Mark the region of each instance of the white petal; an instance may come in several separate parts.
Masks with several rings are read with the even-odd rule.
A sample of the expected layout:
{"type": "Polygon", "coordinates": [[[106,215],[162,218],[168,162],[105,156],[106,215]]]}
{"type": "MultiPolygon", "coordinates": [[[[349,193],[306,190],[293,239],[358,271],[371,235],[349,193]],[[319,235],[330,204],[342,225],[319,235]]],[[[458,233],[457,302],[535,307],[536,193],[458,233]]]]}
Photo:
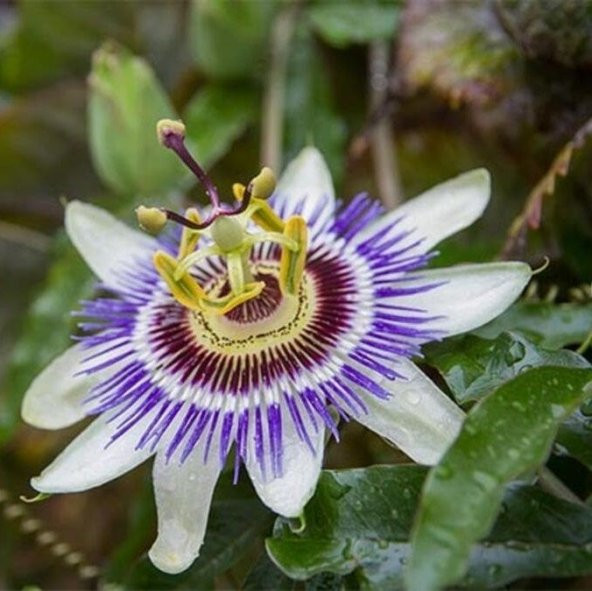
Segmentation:
{"type": "Polygon", "coordinates": [[[115,430],[115,420],[112,424],[107,423],[107,415],[98,418],[77,437],[66,448],[39,476],[31,480],[32,487],[40,492],[51,493],[77,492],[93,488],[118,477],[137,466],[153,454],[149,449],[136,450],[135,447],[152,416],[148,415],[113,443],[107,447],[115,430]]]}
{"type": "Polygon", "coordinates": [[[299,154],[287,167],[279,180],[273,201],[273,206],[280,215],[285,218],[301,210],[300,214],[309,222],[313,234],[333,218],[335,210],[335,197],[333,184],[329,170],[321,153],[315,147],[306,147],[299,154]]]}
{"type": "Polygon", "coordinates": [[[134,264],[138,258],[145,258],[157,249],[157,243],[155,239],[130,228],[103,209],[77,201],[71,201],[66,208],[65,225],[68,235],[88,265],[99,278],[108,285],[116,287],[119,283],[118,273],[134,264]]]}
{"type": "Polygon", "coordinates": [[[161,451],[157,454],[154,465],[153,475],[158,518],[158,537],[149,552],[150,559],[157,568],[169,574],[177,574],[187,569],[197,557],[205,535],[212,496],[221,470],[217,450],[212,444],[208,464],[203,464],[203,445],[199,445],[181,465],[176,457],[167,463],[166,458],[165,447],[161,445],[161,451]]]}
{"type": "Polygon", "coordinates": [[[528,282],[532,274],[530,267],[524,263],[514,262],[502,262],[453,266],[448,268],[427,270],[416,273],[417,279],[406,282],[403,286],[445,282],[440,286],[423,293],[395,298],[397,305],[410,306],[426,310],[430,314],[444,317],[429,323],[430,327],[444,332],[448,336],[471,330],[486,323],[500,314],[517,299],[528,282]]]}
{"type": "Polygon", "coordinates": [[[82,400],[89,390],[99,380],[99,375],[73,375],[80,369],[83,358],[89,355],[88,350],[84,350],[79,345],[75,345],[53,360],[33,381],[26,392],[23,400],[21,412],[23,419],[28,423],[37,427],[47,429],[57,429],[66,427],[82,419],[85,415],[82,400]]]}
{"type": "Polygon", "coordinates": [[[407,379],[388,380],[387,378],[377,378],[373,372],[372,376],[381,386],[393,395],[387,400],[379,399],[358,389],[368,407],[368,414],[361,414],[356,420],[393,443],[417,462],[430,465],[436,464],[458,434],[465,414],[429,379],[410,361],[404,360],[396,365],[396,370],[404,375],[407,379]]]}
{"type": "Polygon", "coordinates": [[[398,233],[404,230],[415,230],[413,238],[425,238],[420,247],[426,251],[444,239],[469,226],[481,216],[489,200],[490,192],[490,177],[488,171],[482,168],[467,172],[436,186],[406,202],[396,209],[388,213],[357,236],[356,243],[362,242],[372,235],[390,226],[403,215],[401,222],[393,226],[393,233],[398,233]]]}
{"type": "Polygon", "coordinates": [[[264,480],[255,457],[254,448],[251,447],[245,464],[256,491],[263,502],[275,512],[285,517],[296,517],[300,515],[305,505],[314,493],[320,473],[323,458],[324,442],[324,429],[320,428],[316,434],[312,427],[307,428],[315,453],[302,441],[297,433],[289,413],[284,410],[282,414],[282,433],[284,450],[283,455],[283,476],[274,479],[270,474],[264,480]]]}

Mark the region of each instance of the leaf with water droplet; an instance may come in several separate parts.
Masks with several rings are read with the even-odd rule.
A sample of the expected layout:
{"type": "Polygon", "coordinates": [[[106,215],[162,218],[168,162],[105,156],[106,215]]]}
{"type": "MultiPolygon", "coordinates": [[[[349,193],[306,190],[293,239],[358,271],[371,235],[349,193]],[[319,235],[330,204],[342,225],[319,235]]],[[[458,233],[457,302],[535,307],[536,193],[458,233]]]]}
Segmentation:
{"type": "Polygon", "coordinates": [[[458,437],[441,461],[431,472],[426,481],[415,525],[411,558],[407,578],[409,591],[429,591],[453,584],[463,577],[468,567],[472,544],[486,535],[490,531],[500,507],[506,483],[545,461],[560,423],[580,404],[590,396],[589,386],[592,381],[592,369],[576,369],[560,367],[535,368],[520,375],[502,386],[481,401],[471,410],[458,437]],[[451,471],[452,475],[448,480],[438,477],[442,469],[451,471]],[[521,412],[516,412],[511,403],[518,403],[525,409],[521,412]],[[491,449],[497,452],[492,460],[491,449]]]}
{"type": "Polygon", "coordinates": [[[494,339],[486,339],[473,335],[467,335],[439,343],[432,344],[424,348],[427,362],[437,368],[441,373],[457,401],[463,403],[481,398],[512,378],[532,368],[547,365],[571,367],[590,367],[589,362],[582,356],[570,350],[550,351],[519,333],[509,332],[501,334],[494,339]]]}
{"type": "MultiPolygon", "coordinates": [[[[409,540],[414,512],[427,471],[425,466],[395,465],[349,470],[325,471],[321,476],[316,493],[305,509],[307,528],[298,534],[291,531],[282,517],[277,520],[273,538],[267,541],[268,552],[274,563],[291,578],[306,580],[305,589],[316,589],[311,578],[327,572],[356,578],[354,588],[360,587],[363,591],[402,589],[403,573],[409,561],[410,549],[409,540]],[[337,499],[333,492],[334,488],[348,491],[337,499]],[[356,509],[355,501],[364,498],[362,509],[356,509]],[[408,491],[408,498],[404,498],[403,490],[408,491]]],[[[592,565],[586,547],[592,540],[592,507],[574,505],[556,498],[533,486],[514,484],[505,493],[503,507],[492,531],[486,539],[473,546],[467,574],[459,583],[459,587],[478,588],[498,588],[518,578],[536,576],[568,576],[583,575],[592,571],[592,565]]],[[[350,588],[345,578],[338,589],[350,588]]],[[[471,501],[464,497],[456,502],[471,501]]]]}

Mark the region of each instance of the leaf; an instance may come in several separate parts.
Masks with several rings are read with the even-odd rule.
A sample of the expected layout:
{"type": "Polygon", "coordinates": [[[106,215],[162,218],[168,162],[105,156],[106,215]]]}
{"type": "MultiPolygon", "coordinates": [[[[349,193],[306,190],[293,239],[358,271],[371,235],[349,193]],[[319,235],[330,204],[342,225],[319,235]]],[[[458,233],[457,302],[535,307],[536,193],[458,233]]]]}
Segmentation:
{"type": "Polygon", "coordinates": [[[559,429],[556,440],[557,448],[560,452],[565,453],[575,458],[592,470],[592,418],[586,415],[580,410],[578,410],[562,423],[559,429]]]}
{"type": "Polygon", "coordinates": [[[54,214],[61,219],[62,213],[56,198],[60,193],[97,192],[100,183],[93,173],[84,132],[86,95],[83,83],[69,82],[56,85],[42,91],[32,92],[25,97],[15,99],[0,111],[0,198],[2,207],[23,215],[32,210],[36,217],[47,218],[54,214]]]}
{"type": "Polygon", "coordinates": [[[481,398],[520,373],[534,367],[547,365],[584,368],[591,366],[583,356],[568,350],[550,351],[540,347],[520,333],[504,332],[494,339],[486,339],[473,335],[467,335],[439,343],[434,343],[424,347],[427,362],[438,369],[458,402],[463,403],[481,398]]]}
{"type": "Polygon", "coordinates": [[[287,520],[279,519],[274,530],[274,536],[266,542],[267,551],[274,562],[291,577],[302,580],[325,571],[341,575],[346,575],[361,567],[363,578],[380,580],[383,572],[383,583],[387,582],[394,588],[401,583],[401,557],[408,553],[405,549],[417,501],[425,475],[425,468],[418,466],[401,466],[377,466],[368,468],[339,471],[323,471],[313,498],[305,508],[304,519],[306,527],[300,534],[292,531],[287,520]]]}
{"type": "Polygon", "coordinates": [[[92,72],[89,78],[90,91],[89,104],[89,141],[95,166],[102,179],[112,190],[125,196],[149,196],[174,189],[185,176],[185,171],[175,155],[160,145],[156,135],[156,123],[163,118],[177,118],[172,106],[148,64],[121,47],[109,43],[102,46],[93,56],[92,72]]]}
{"type": "Polygon", "coordinates": [[[263,58],[272,18],[278,4],[273,2],[254,2],[247,0],[193,0],[190,25],[192,50],[198,67],[209,76],[220,79],[243,79],[253,77],[253,74],[263,69],[263,58]]]}
{"type": "Polygon", "coordinates": [[[242,587],[242,591],[295,591],[296,587],[296,583],[288,577],[280,570],[278,569],[265,553],[263,553],[250,572],[242,587]]]}
{"type": "Polygon", "coordinates": [[[18,4],[19,18],[18,25],[0,50],[0,87],[15,92],[33,89],[73,74],[84,75],[88,68],[88,59],[92,51],[107,38],[115,38],[126,44],[133,40],[133,13],[126,4],[113,0],[104,0],[100,2],[79,2],[75,0],[64,0],[60,2],[53,2],[34,0],[20,0],[18,4]]]}
{"type": "Polygon", "coordinates": [[[69,313],[77,307],[78,301],[91,293],[94,282],[91,273],[75,250],[67,241],[65,236],[61,236],[55,250],[55,256],[44,286],[31,306],[20,336],[14,347],[7,369],[3,387],[7,394],[4,405],[0,413],[0,441],[8,437],[19,420],[22,396],[32,380],[45,366],[71,343],[70,336],[75,331],[75,323],[69,313]]]}
{"type": "Polygon", "coordinates": [[[567,345],[579,344],[585,340],[592,328],[592,303],[578,304],[574,303],[556,304],[545,302],[520,301],[512,306],[508,310],[491,322],[473,332],[479,336],[486,338],[493,338],[508,330],[521,332],[541,346],[550,349],[558,349],[567,345]]]}
{"type": "MultiPolygon", "coordinates": [[[[292,578],[303,579],[327,570],[342,573],[354,573],[361,589],[391,591],[403,588],[403,573],[409,558],[410,550],[409,538],[415,510],[428,468],[421,466],[397,465],[338,471],[327,470],[322,473],[316,493],[305,509],[306,528],[300,534],[291,530],[288,521],[278,518],[273,537],[266,543],[271,559],[292,578]]],[[[592,508],[572,504],[556,498],[533,486],[514,484],[506,492],[497,522],[487,538],[473,547],[467,575],[460,583],[460,587],[479,588],[497,588],[521,577],[540,576],[573,576],[591,572],[590,553],[592,538],[592,508]]]]}
{"type": "Polygon", "coordinates": [[[388,40],[394,36],[399,19],[401,4],[398,0],[391,0],[386,2],[372,3],[359,3],[347,2],[342,4],[334,2],[315,4],[309,10],[309,16],[316,32],[329,44],[339,48],[352,44],[363,44],[378,40],[388,40]]]}
{"type": "Polygon", "coordinates": [[[253,89],[243,85],[235,86],[216,84],[210,84],[198,92],[187,106],[183,116],[187,131],[187,137],[195,152],[195,157],[203,167],[209,168],[228,151],[233,143],[256,118],[257,110],[257,96],[253,89]]]}
{"type": "Polygon", "coordinates": [[[206,537],[198,558],[188,570],[178,575],[167,575],[157,570],[147,558],[142,558],[133,568],[124,581],[125,588],[132,589],[213,589],[213,580],[255,549],[262,536],[272,523],[272,516],[268,509],[263,506],[250,485],[244,480],[238,485],[232,485],[232,474],[226,473],[221,478],[217,485],[208,522],[206,537]]]}
{"type": "Polygon", "coordinates": [[[522,473],[537,466],[545,460],[559,425],[580,403],[592,394],[592,369],[576,369],[545,367],[530,370],[502,386],[475,406],[468,415],[458,437],[441,461],[430,473],[426,481],[415,524],[412,542],[413,548],[406,580],[410,591],[439,589],[460,579],[466,571],[472,544],[486,535],[493,524],[501,503],[505,484],[522,473]]]}
{"type": "Polygon", "coordinates": [[[306,27],[299,27],[295,33],[288,62],[286,78],[286,99],[284,119],[285,130],[284,159],[286,163],[294,158],[303,147],[312,143],[322,152],[331,171],[334,182],[338,185],[343,174],[346,133],[345,123],[334,108],[329,81],[310,32],[306,27]]]}

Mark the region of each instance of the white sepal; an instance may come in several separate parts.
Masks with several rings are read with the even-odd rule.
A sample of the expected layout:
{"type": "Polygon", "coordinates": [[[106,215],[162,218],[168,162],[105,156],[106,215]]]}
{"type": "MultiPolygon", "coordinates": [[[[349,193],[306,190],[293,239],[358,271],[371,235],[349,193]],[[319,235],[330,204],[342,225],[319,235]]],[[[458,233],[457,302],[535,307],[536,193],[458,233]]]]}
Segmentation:
{"type": "Polygon", "coordinates": [[[96,419],[62,451],[52,463],[42,471],[40,475],[31,480],[31,486],[39,492],[50,493],[78,492],[96,487],[116,478],[132,469],[144,461],[154,453],[148,448],[136,450],[136,445],[153,417],[153,412],[146,416],[132,428],[115,441],[111,442],[115,429],[115,423],[107,423],[109,413],[105,413],[96,419]]]}
{"type": "Polygon", "coordinates": [[[254,445],[251,445],[245,464],[256,491],[263,502],[275,512],[285,517],[296,517],[300,515],[305,505],[314,493],[320,473],[323,458],[325,429],[321,426],[316,433],[311,425],[307,423],[307,428],[314,451],[304,442],[299,437],[289,414],[284,407],[282,415],[283,463],[283,475],[274,479],[268,464],[265,477],[263,476],[255,456],[254,445]]]}
{"type": "Polygon", "coordinates": [[[403,287],[441,283],[440,286],[418,294],[393,298],[394,304],[424,309],[429,316],[441,316],[442,318],[429,322],[430,329],[442,331],[443,336],[450,336],[471,330],[488,322],[503,312],[517,299],[532,276],[532,271],[527,264],[518,262],[501,262],[463,265],[439,269],[429,269],[408,275],[409,280],[396,285],[403,287]]]}
{"type": "Polygon", "coordinates": [[[69,237],[93,272],[108,286],[117,287],[121,282],[120,273],[127,269],[133,269],[137,264],[138,260],[149,259],[150,255],[157,249],[157,241],[153,238],[132,229],[118,220],[105,210],[79,201],[72,201],[66,206],[65,226],[69,237]]]}
{"type": "Polygon", "coordinates": [[[436,464],[456,437],[465,416],[461,409],[409,360],[402,360],[395,365],[396,371],[402,373],[406,379],[389,380],[372,372],[372,378],[392,394],[388,400],[382,400],[361,389],[357,389],[368,408],[368,414],[360,414],[356,420],[394,444],[416,462],[429,465],[436,464]]]}
{"type": "Polygon", "coordinates": [[[101,372],[91,375],[75,375],[81,368],[82,359],[90,353],[79,345],[71,347],[51,362],[33,381],[25,393],[21,410],[22,418],[28,423],[36,427],[46,429],[58,429],[66,427],[84,418],[85,414],[82,401],[92,386],[103,376],[101,372]]]}
{"type": "Polygon", "coordinates": [[[221,470],[218,454],[217,438],[214,436],[207,464],[203,462],[203,440],[192,452],[182,465],[175,456],[167,463],[164,445],[157,454],[154,462],[153,477],[158,519],[158,536],[149,552],[150,559],[157,568],[169,574],[177,574],[187,569],[197,557],[205,536],[212,497],[221,470]]]}

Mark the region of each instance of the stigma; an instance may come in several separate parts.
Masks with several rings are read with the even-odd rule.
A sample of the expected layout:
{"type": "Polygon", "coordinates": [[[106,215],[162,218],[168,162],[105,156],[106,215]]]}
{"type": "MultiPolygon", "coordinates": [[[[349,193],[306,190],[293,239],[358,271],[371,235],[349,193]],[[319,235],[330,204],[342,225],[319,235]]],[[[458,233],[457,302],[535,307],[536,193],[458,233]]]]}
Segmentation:
{"type": "Polygon", "coordinates": [[[216,315],[226,315],[238,306],[261,295],[266,288],[266,282],[255,280],[249,264],[251,252],[255,245],[264,242],[277,244],[281,252],[277,279],[282,296],[288,298],[297,296],[303,278],[308,246],[308,231],[305,220],[296,214],[284,220],[276,213],[267,201],[276,189],[275,174],[266,166],[247,184],[235,183],[232,188],[236,205],[230,206],[220,201],[218,189],[207,174],[191,155],[185,144],[185,127],[181,121],[162,120],[157,123],[157,136],[163,146],[174,151],[195,175],[202,186],[212,206],[208,214],[203,220],[196,208],[188,208],[184,215],[162,208],[140,206],[135,210],[140,227],[151,234],[159,234],[170,220],[183,226],[176,258],[161,249],[153,255],[154,266],[177,302],[189,309],[216,315]],[[221,293],[199,284],[192,270],[207,257],[221,257],[226,266],[228,289],[221,293]]]}

